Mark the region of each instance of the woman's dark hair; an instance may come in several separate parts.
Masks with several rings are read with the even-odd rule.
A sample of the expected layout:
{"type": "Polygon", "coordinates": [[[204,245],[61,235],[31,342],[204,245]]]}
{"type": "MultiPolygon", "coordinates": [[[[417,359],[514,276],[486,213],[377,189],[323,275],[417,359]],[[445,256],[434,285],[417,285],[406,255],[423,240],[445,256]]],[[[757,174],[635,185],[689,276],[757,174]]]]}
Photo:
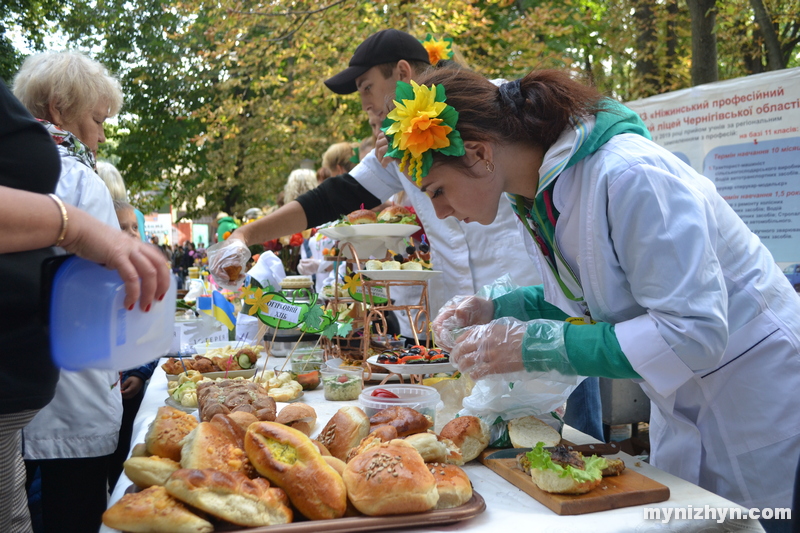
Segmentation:
{"type": "MultiPolygon", "coordinates": [[[[592,114],[604,109],[605,97],[594,88],[573,80],[567,72],[556,70],[536,70],[516,82],[512,82],[502,91],[490,81],[475,72],[463,69],[446,68],[428,71],[416,80],[419,84],[432,85],[444,85],[446,94],[446,103],[452,106],[459,114],[457,129],[464,141],[476,141],[500,143],[524,143],[541,147],[546,151],[568,127],[574,123],[575,118],[592,114]]],[[[452,163],[452,157],[433,152],[433,162],[448,160],[452,163]]]]}

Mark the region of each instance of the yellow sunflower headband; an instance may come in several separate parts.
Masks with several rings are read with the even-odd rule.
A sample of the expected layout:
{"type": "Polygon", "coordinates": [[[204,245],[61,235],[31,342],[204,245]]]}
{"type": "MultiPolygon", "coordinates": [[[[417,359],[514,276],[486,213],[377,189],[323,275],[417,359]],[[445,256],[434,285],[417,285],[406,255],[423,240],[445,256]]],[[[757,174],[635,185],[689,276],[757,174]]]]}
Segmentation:
{"type": "Polygon", "coordinates": [[[452,59],[453,55],[452,44],[453,42],[451,38],[438,39],[434,38],[431,34],[427,34],[426,39],[420,42],[428,53],[430,64],[435,66],[439,61],[452,59]]]}
{"type": "Polygon", "coordinates": [[[389,142],[389,148],[385,156],[400,159],[400,170],[404,171],[408,167],[408,173],[419,187],[423,177],[426,176],[432,164],[432,152],[436,151],[448,156],[461,156],[465,154],[464,146],[460,134],[456,129],[459,114],[453,107],[445,103],[446,99],[445,90],[442,85],[427,86],[418,84],[412,80],[410,84],[401,81],[397,82],[395,108],[387,115],[383,129],[389,142]]]}

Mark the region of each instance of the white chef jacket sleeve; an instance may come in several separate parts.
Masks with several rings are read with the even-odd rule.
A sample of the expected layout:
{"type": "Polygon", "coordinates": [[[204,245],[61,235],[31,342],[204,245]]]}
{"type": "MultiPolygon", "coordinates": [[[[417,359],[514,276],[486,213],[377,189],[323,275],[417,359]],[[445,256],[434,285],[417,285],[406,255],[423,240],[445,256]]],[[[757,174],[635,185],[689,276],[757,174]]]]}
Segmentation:
{"type": "Polygon", "coordinates": [[[620,269],[626,274],[627,287],[623,286],[618,290],[628,290],[641,307],[648,310],[647,316],[617,324],[615,329],[621,346],[635,370],[647,381],[663,383],[663,392],[676,388],[692,376],[693,372],[715,367],[720,361],[728,340],[727,319],[727,289],[715,249],[719,233],[713,208],[702,193],[690,183],[656,166],[639,164],[634,165],[611,181],[608,191],[608,214],[610,237],[620,269]],[[669,380],[662,374],[668,368],[669,380]]]}
{"type": "Polygon", "coordinates": [[[380,163],[375,155],[374,149],[354,168],[349,173],[357,182],[371,193],[382,201],[386,201],[394,194],[403,190],[402,183],[398,180],[402,179],[402,173],[396,170],[392,172],[392,166],[397,166],[396,162],[391,162],[388,168],[384,168],[380,163]]]}

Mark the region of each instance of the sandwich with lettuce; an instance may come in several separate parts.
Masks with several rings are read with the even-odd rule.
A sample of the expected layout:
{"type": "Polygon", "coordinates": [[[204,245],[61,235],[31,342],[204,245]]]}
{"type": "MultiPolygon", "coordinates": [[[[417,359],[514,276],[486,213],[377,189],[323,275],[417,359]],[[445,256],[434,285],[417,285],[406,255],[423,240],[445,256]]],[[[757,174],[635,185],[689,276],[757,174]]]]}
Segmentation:
{"type": "Polygon", "coordinates": [[[580,452],[572,451],[563,446],[545,449],[543,442],[539,442],[531,451],[518,456],[518,464],[524,471],[529,472],[533,481],[540,489],[550,493],[565,494],[583,494],[589,492],[599,484],[603,476],[603,470],[608,466],[606,459],[595,455],[585,458],[580,452]]]}

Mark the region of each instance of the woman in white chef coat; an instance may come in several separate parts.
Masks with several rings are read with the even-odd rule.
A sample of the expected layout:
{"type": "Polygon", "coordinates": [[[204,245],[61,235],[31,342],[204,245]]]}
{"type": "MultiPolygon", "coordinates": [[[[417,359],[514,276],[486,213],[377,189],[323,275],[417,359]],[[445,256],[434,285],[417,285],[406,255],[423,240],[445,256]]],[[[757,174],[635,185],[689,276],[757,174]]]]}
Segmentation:
{"type": "Polygon", "coordinates": [[[449,302],[433,323],[438,340],[452,345],[451,357],[459,369],[475,376],[525,370],[534,378],[544,373],[638,379],[653,403],[650,432],[652,464],[748,507],[790,507],[794,468],[800,449],[800,413],[792,393],[800,389],[800,300],[763,245],[715,190],[713,183],[654,142],[635,113],[557,71],[539,71],[498,87],[473,72],[434,71],[418,79],[423,85],[398,87],[395,110],[380,151],[403,161],[409,174],[431,198],[437,215],[486,225],[495,218],[499,196],[506,194],[533,242],[527,251],[543,275],[543,286],[522,288],[491,301],[474,297],[449,302]],[[590,325],[566,322],[566,317],[580,317],[590,325]]]}

